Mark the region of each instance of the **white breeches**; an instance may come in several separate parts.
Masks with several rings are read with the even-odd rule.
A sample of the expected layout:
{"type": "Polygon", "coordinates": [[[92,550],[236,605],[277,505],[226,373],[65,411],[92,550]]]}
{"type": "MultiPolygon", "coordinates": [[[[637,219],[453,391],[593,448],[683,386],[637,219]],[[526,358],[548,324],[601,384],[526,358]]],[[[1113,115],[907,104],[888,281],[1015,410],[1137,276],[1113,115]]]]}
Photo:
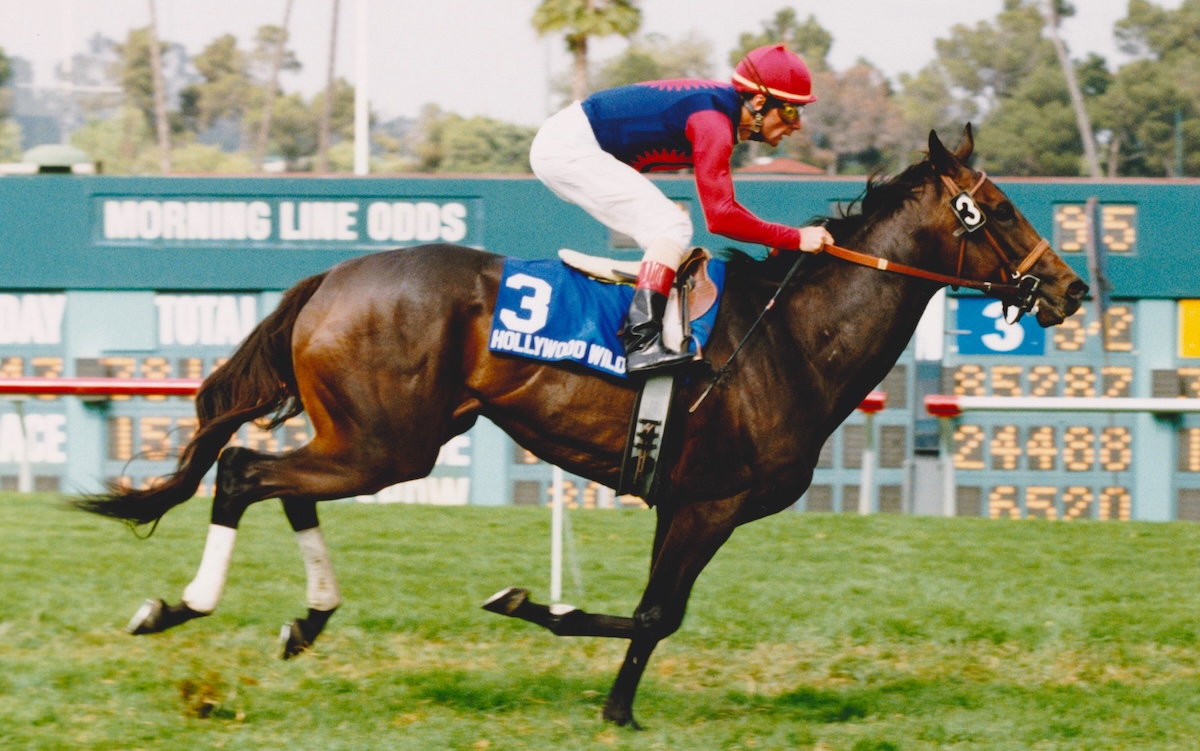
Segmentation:
{"type": "Polygon", "coordinates": [[[546,121],[538,132],[531,146],[530,161],[534,174],[559,197],[579,206],[607,227],[630,236],[644,251],[644,259],[678,268],[691,244],[694,229],[690,217],[647,178],[602,149],[597,141],[580,103],[575,102],[546,121]]]}

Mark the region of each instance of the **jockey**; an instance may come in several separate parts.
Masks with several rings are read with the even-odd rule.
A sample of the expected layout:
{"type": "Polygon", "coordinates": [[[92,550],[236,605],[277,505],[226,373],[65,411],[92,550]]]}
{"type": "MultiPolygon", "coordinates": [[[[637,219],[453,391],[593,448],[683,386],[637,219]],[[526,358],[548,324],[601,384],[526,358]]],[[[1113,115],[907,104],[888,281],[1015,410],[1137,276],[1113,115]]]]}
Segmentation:
{"type": "Polygon", "coordinates": [[[670,351],[662,342],[662,319],[675,274],[691,246],[693,227],[689,216],[640,173],[693,167],[697,191],[709,231],[739,241],[757,243],[775,249],[817,252],[834,240],[822,226],[794,227],[762,221],[736,201],[729,162],[735,143],[750,139],[776,145],[800,128],[803,105],[814,101],[809,70],[801,58],[781,44],[753,49],[736,67],[731,84],[691,79],[652,81],[598,92],[550,117],[531,143],[530,164],[537,177],[558,196],[581,207],[607,227],[631,236],[644,251],[623,337],[627,353],[626,368],[629,373],[673,366],[691,360],[692,354],[670,351]]]}

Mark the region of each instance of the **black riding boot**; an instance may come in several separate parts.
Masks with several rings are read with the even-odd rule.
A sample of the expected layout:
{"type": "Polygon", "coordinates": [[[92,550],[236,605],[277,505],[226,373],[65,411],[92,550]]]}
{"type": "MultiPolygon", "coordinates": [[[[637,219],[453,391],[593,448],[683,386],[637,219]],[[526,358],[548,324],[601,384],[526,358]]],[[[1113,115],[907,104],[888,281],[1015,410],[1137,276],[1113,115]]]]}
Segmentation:
{"type": "Polygon", "coordinates": [[[693,360],[693,354],[674,352],[665,346],[662,339],[663,319],[667,302],[666,295],[645,287],[639,287],[635,290],[625,324],[623,338],[626,350],[626,372],[631,373],[651,371],[679,365],[693,360]]]}

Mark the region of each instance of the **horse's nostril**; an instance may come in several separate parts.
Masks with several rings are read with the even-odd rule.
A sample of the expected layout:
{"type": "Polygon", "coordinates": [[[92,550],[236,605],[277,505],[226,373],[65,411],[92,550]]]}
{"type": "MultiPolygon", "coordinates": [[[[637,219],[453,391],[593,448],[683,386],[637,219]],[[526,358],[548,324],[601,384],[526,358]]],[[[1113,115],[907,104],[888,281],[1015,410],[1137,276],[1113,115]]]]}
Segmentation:
{"type": "Polygon", "coordinates": [[[1077,300],[1081,299],[1086,295],[1089,290],[1089,285],[1081,280],[1077,280],[1068,285],[1067,294],[1071,297],[1077,300]]]}

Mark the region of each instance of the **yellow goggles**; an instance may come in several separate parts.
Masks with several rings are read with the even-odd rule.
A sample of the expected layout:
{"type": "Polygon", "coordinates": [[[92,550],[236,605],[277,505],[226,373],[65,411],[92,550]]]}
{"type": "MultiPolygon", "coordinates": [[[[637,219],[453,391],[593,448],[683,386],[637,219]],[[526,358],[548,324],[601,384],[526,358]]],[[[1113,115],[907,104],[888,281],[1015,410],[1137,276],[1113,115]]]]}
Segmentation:
{"type": "Polygon", "coordinates": [[[804,107],[803,106],[786,102],[782,102],[778,108],[782,120],[789,125],[795,125],[799,124],[804,107]]]}

